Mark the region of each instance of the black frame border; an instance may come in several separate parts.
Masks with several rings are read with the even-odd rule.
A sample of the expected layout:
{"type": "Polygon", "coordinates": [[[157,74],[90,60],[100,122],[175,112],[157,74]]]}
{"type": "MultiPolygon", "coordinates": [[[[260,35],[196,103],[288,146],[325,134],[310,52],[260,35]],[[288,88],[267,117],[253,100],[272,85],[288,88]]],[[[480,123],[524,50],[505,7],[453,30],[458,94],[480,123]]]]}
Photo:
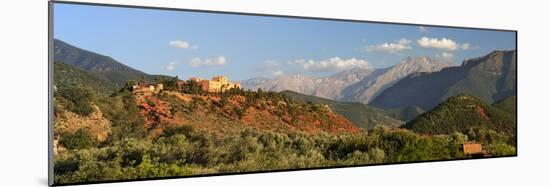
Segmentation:
{"type": "MultiPolygon", "coordinates": [[[[54,60],[53,53],[53,41],[54,25],[53,21],[54,11],[54,4],[68,4],[107,7],[129,8],[140,9],[158,10],[179,11],[203,13],[225,14],[232,15],[259,16],[300,19],[338,21],[361,23],[387,24],[392,25],[425,26],[443,28],[466,29],[492,31],[511,32],[515,33],[515,57],[518,62],[518,30],[474,27],[410,23],[364,20],[320,17],[297,16],[257,13],[224,11],[197,9],[176,8],[134,5],[128,5],[90,2],[77,2],[61,0],[49,0],[48,3],[48,81],[48,186],[59,186],[80,185],[114,183],[123,182],[146,181],[173,179],[178,179],[219,176],[225,176],[282,172],[335,169],[361,167],[410,164],[438,162],[446,162],[470,160],[477,160],[501,158],[511,158],[518,157],[519,148],[518,135],[519,128],[516,126],[516,155],[473,158],[450,159],[403,162],[397,162],[374,164],[368,164],[348,166],[318,167],[291,169],[268,170],[241,172],[218,173],[212,174],[181,176],[161,177],[121,180],[111,180],[87,182],[69,183],[54,183],[54,164],[53,141],[53,70],[53,64],[54,60]]],[[[519,65],[516,64],[516,120],[516,124],[520,121],[519,118],[518,84],[518,69],[519,65]]]]}

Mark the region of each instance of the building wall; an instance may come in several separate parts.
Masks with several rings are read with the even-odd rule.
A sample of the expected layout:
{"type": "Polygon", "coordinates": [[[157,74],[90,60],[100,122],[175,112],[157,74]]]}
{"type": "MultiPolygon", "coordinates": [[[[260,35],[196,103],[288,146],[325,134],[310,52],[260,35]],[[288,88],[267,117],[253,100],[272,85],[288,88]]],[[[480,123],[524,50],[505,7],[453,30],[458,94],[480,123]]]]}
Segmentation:
{"type": "Polygon", "coordinates": [[[206,80],[202,80],[201,82],[201,86],[203,91],[212,92],[219,92],[221,87],[221,83],[217,81],[206,80]]]}
{"type": "Polygon", "coordinates": [[[210,89],[210,84],[209,82],[211,81],[207,80],[203,80],[199,83],[201,83],[201,89],[204,91],[209,91],[210,89]]]}

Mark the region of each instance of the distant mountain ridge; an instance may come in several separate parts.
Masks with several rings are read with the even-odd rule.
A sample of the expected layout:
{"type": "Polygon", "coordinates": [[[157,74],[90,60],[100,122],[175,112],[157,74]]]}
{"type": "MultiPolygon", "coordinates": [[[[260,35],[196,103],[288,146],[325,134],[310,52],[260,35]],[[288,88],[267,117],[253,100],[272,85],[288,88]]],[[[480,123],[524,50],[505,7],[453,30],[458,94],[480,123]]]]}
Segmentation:
{"type": "Polygon", "coordinates": [[[409,106],[420,106],[425,110],[429,110],[441,102],[452,96],[463,93],[475,96],[479,98],[485,102],[490,103],[515,95],[517,87],[516,78],[517,63],[516,58],[516,50],[511,51],[495,51],[487,55],[481,57],[465,60],[460,67],[451,67],[445,68],[438,72],[424,72],[414,73],[402,79],[384,91],[369,104],[373,106],[383,108],[401,108],[409,106]]]}
{"type": "Polygon", "coordinates": [[[86,71],[99,77],[108,80],[119,87],[123,86],[126,81],[131,80],[140,80],[144,78],[147,80],[152,80],[158,75],[150,75],[123,64],[108,56],[103,55],[83,49],[74,46],[58,39],[54,39],[54,61],[64,63],[86,71]]]}
{"type": "Polygon", "coordinates": [[[388,68],[376,70],[374,73],[358,82],[345,88],[342,92],[344,95],[342,96],[344,101],[355,101],[367,104],[381,92],[403,78],[413,73],[424,72],[434,72],[439,71],[444,68],[452,66],[452,63],[446,63],[435,60],[429,57],[407,57],[400,63],[388,68]]]}
{"type": "Polygon", "coordinates": [[[290,90],[302,93],[335,100],[339,99],[341,96],[341,92],[343,88],[359,81],[373,73],[374,69],[358,68],[354,68],[352,69],[346,70],[327,77],[323,77],[319,78],[306,76],[301,74],[286,76],[281,76],[273,79],[260,77],[261,78],[254,78],[242,81],[241,82],[244,88],[253,90],[260,89],[278,92],[286,90],[290,90]]]}
{"type": "Polygon", "coordinates": [[[266,90],[278,92],[286,90],[289,90],[304,94],[335,100],[348,101],[367,103],[380,92],[400,79],[414,72],[427,72],[438,71],[445,67],[451,66],[451,64],[437,61],[427,57],[408,57],[398,64],[388,68],[380,69],[355,68],[343,71],[327,77],[321,77],[319,78],[306,76],[301,74],[286,76],[281,76],[273,79],[267,78],[256,78],[245,80],[241,82],[244,88],[255,90],[259,88],[266,90]]]}

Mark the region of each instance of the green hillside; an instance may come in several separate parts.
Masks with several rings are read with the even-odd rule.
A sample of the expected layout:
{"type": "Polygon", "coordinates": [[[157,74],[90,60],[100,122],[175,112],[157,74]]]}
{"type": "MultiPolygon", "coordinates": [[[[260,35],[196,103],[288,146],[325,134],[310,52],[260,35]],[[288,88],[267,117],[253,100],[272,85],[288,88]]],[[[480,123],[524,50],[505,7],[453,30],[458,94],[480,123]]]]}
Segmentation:
{"type": "Polygon", "coordinates": [[[286,91],[279,92],[294,99],[302,101],[315,103],[324,104],[328,105],[332,110],[341,115],[345,117],[359,127],[364,128],[371,129],[378,125],[393,127],[400,126],[403,122],[391,117],[385,113],[385,111],[359,103],[351,102],[339,102],[331,100],[313,96],[301,94],[296,92],[287,90],[286,91]]]}
{"type": "Polygon", "coordinates": [[[138,80],[153,81],[157,77],[166,77],[168,76],[156,75],[150,75],[119,62],[113,58],[83,49],[77,47],[57,39],[54,39],[54,61],[64,63],[85,71],[96,76],[109,81],[114,85],[120,88],[129,80],[138,80]]]}
{"type": "Polygon", "coordinates": [[[405,128],[424,134],[450,134],[456,132],[468,133],[473,129],[480,129],[491,130],[502,133],[508,136],[514,135],[516,131],[516,123],[515,114],[511,114],[500,109],[489,105],[474,96],[460,94],[450,98],[436,106],[434,109],[421,115],[417,118],[404,125],[405,128]]]}
{"type": "Polygon", "coordinates": [[[112,93],[118,89],[112,82],[99,77],[93,74],[64,63],[58,62],[54,62],[54,84],[57,89],[71,88],[76,87],[87,88],[99,94],[104,95],[108,95],[112,93]]]}

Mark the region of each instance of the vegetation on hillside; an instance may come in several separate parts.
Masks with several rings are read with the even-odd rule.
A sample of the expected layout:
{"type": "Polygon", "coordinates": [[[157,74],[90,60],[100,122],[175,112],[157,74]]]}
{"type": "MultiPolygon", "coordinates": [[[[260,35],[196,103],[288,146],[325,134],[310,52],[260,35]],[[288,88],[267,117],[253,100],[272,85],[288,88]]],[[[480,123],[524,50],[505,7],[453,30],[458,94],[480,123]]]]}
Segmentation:
{"type": "Polygon", "coordinates": [[[515,96],[511,96],[499,101],[498,101],[493,104],[493,106],[509,113],[515,116],[515,115],[517,111],[517,97],[515,96]]]}
{"type": "Polygon", "coordinates": [[[65,109],[80,115],[86,116],[93,112],[93,108],[92,108],[91,104],[93,97],[93,93],[90,89],[86,87],[77,86],[71,87],[62,87],[55,93],[60,96],[55,98],[55,102],[59,103],[58,107],[59,106],[63,106],[65,109]]]}
{"type": "Polygon", "coordinates": [[[103,95],[107,95],[111,94],[118,89],[116,86],[109,81],[98,77],[93,74],[77,68],[71,65],[66,64],[61,62],[54,62],[54,83],[55,87],[59,89],[78,88],[86,88],[95,93],[103,95]]]}
{"type": "Polygon", "coordinates": [[[500,109],[486,104],[478,99],[472,96],[461,94],[450,98],[437,106],[432,110],[423,114],[405,125],[404,127],[418,133],[435,135],[440,134],[448,134],[456,132],[467,134],[471,140],[487,144],[505,144],[509,146],[516,146],[516,119],[514,114],[511,114],[500,109]]]}
{"type": "MultiPolygon", "coordinates": [[[[60,184],[64,183],[98,181],[196,175],[216,173],[233,173],[237,172],[308,168],[406,162],[465,158],[460,149],[461,144],[469,138],[465,135],[458,132],[450,135],[422,136],[406,130],[392,130],[380,127],[367,133],[330,135],[324,134],[309,135],[301,133],[287,133],[267,132],[245,127],[237,132],[221,136],[208,131],[202,130],[193,125],[184,125],[166,131],[160,136],[154,139],[144,139],[129,137],[107,143],[103,146],[84,149],[73,149],[55,157],[55,180],[60,184]]],[[[511,154],[508,152],[495,152],[494,154],[511,154]]],[[[505,148],[494,149],[500,150],[505,148]]]]}

